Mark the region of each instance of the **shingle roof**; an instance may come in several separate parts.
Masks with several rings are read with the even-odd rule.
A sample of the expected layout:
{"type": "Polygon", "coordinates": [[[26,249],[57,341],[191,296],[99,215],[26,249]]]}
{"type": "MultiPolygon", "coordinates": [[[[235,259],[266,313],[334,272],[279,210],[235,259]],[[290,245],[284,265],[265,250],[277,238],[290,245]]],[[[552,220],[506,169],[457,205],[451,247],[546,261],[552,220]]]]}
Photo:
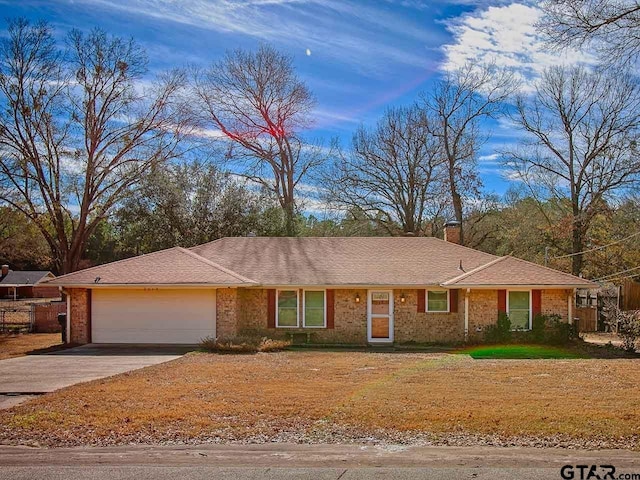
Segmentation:
{"type": "Polygon", "coordinates": [[[312,237],[294,238],[272,237],[229,237],[188,249],[177,247],[72,273],[46,282],[57,285],[92,285],[99,276],[99,285],[159,285],[202,284],[218,286],[348,286],[422,286],[441,285],[450,287],[533,286],[592,287],[591,282],[574,276],[509,256],[500,257],[430,237],[312,237]]]}
{"type": "Polygon", "coordinates": [[[128,284],[139,285],[188,285],[201,284],[225,286],[230,285],[252,285],[253,281],[227,269],[186,249],[179,247],[173,248],[90,268],[58,277],[45,283],[64,286],[93,284],[106,285],[124,285],[128,284]]]}
{"type": "Polygon", "coordinates": [[[0,278],[0,285],[5,286],[31,285],[35,285],[49,276],[52,275],[50,271],[18,271],[10,270],[6,276],[0,278]]]}
{"type": "Polygon", "coordinates": [[[498,258],[494,261],[456,277],[443,283],[444,286],[457,287],[473,287],[503,285],[516,286],[556,286],[579,287],[594,287],[593,283],[587,280],[530,262],[510,256],[506,256],[498,258]]]}
{"type": "Polygon", "coordinates": [[[461,261],[465,269],[473,269],[499,257],[431,237],[311,237],[293,238],[271,237],[239,237],[222,239],[192,248],[193,252],[265,285],[436,285],[460,274],[459,266],[461,261]]]}

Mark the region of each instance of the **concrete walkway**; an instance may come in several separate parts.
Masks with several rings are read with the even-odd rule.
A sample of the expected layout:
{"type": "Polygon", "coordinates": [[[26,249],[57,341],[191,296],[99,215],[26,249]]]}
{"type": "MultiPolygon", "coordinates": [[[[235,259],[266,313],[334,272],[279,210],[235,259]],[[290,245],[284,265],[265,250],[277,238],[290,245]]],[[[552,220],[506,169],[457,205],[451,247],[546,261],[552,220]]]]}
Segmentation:
{"type": "MultiPolygon", "coordinates": [[[[602,450],[598,451],[558,449],[475,447],[444,447],[348,445],[312,445],[267,444],[263,445],[211,445],[189,446],[133,446],[98,448],[87,447],[52,449],[0,446],[0,478],[48,479],[52,478],[81,479],[107,478],[170,479],[178,478],[239,480],[264,478],[275,479],[291,478],[344,480],[349,479],[463,479],[524,480],[560,478],[561,468],[566,465],[614,465],[617,473],[640,473],[640,453],[620,450],[602,450]]],[[[577,471],[575,479],[580,478],[577,471]]]]}
{"type": "Polygon", "coordinates": [[[88,345],[47,354],[25,356],[0,361],[0,408],[8,408],[29,398],[29,396],[51,392],[74,384],[102,378],[176,359],[194,348],[179,346],[141,346],[88,345]]]}

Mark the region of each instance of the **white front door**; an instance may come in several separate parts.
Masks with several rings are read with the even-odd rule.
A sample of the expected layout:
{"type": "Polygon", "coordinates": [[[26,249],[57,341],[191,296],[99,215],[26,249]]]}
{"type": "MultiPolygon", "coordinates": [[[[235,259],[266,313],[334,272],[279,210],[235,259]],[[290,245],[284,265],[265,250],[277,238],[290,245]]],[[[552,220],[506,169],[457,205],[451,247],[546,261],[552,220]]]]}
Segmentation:
{"type": "Polygon", "coordinates": [[[388,343],[393,342],[394,319],[393,316],[393,290],[369,290],[368,295],[368,318],[367,327],[368,333],[368,341],[371,343],[388,343]]]}

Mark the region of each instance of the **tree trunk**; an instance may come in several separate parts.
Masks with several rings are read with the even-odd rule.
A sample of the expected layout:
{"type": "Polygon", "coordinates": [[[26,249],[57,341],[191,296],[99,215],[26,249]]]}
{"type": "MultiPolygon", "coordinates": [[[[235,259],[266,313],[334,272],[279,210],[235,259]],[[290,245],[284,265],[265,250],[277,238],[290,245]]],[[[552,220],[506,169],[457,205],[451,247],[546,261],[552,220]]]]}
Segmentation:
{"type": "Polygon", "coordinates": [[[286,236],[292,237],[297,236],[297,228],[296,223],[295,208],[294,203],[291,199],[287,199],[285,205],[284,211],[285,217],[285,232],[286,236]]]}
{"type": "MultiPolygon", "coordinates": [[[[578,218],[575,218],[573,223],[572,242],[572,253],[582,252],[584,248],[584,235],[582,223],[578,218]]],[[[578,276],[581,274],[583,266],[583,254],[581,253],[572,257],[572,274],[578,276]]]]}
{"type": "Polygon", "coordinates": [[[456,183],[455,168],[455,162],[449,161],[449,181],[452,200],[454,211],[455,219],[460,225],[460,244],[464,246],[463,225],[463,208],[462,199],[457,189],[456,183]]]}

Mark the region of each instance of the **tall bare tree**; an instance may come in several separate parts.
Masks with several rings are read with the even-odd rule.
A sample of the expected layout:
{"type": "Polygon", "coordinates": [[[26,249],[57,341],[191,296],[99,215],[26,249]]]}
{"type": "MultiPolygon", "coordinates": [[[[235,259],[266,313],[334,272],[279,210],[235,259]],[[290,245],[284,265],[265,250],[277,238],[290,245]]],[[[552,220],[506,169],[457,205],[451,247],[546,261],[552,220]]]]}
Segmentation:
{"type": "Polygon", "coordinates": [[[638,185],[640,178],[640,159],[637,146],[640,117],[640,89],[637,82],[629,75],[591,72],[579,67],[572,68],[554,67],[545,71],[537,85],[535,94],[530,97],[520,97],[517,101],[517,114],[513,117],[525,133],[521,148],[506,153],[507,163],[535,197],[542,200],[560,200],[555,203],[559,208],[567,208],[566,214],[572,220],[571,235],[572,273],[578,275],[583,271],[583,255],[579,253],[585,249],[588,230],[594,218],[606,205],[606,201],[638,185]]]}
{"type": "Polygon", "coordinates": [[[445,191],[445,174],[444,161],[438,139],[429,133],[429,120],[420,108],[414,106],[407,108],[393,108],[388,110],[373,130],[361,126],[353,137],[351,151],[337,159],[325,183],[329,188],[331,200],[339,205],[362,212],[369,219],[385,228],[389,234],[408,233],[424,235],[429,220],[442,211],[445,191]]]}
{"type": "Polygon", "coordinates": [[[291,58],[278,52],[270,46],[263,45],[255,52],[239,50],[227,53],[224,59],[211,66],[208,70],[195,72],[193,85],[195,94],[199,101],[201,127],[219,130],[229,143],[227,156],[230,160],[241,162],[243,167],[241,174],[273,192],[285,213],[287,235],[296,235],[296,189],[312,168],[324,160],[320,146],[306,144],[300,136],[301,132],[310,126],[310,114],[314,104],[313,96],[307,87],[296,75],[291,58]]]}
{"type": "Polygon", "coordinates": [[[140,173],[176,155],[178,144],[182,137],[182,122],[178,120],[175,96],[184,81],[179,73],[168,74],[146,89],[135,85],[146,71],[146,56],[134,41],[112,37],[97,29],[86,35],[74,30],[69,34],[66,52],[59,52],[51,28],[45,22],[31,25],[25,19],[10,21],[8,35],[0,47],[0,200],[12,205],[37,225],[51,249],[58,273],[68,273],[78,268],[87,240],[96,227],[137,182],[140,173]]]}
{"type": "Polygon", "coordinates": [[[606,64],[627,64],[637,59],[640,54],[640,2],[636,0],[547,0],[541,5],[545,14],[539,22],[538,27],[547,37],[551,45],[561,49],[570,47],[580,48],[589,46],[599,53],[602,61],[606,64]]]}
{"type": "MultiPolygon", "coordinates": [[[[503,103],[513,92],[516,87],[516,83],[512,74],[491,65],[484,66],[467,64],[459,69],[446,73],[444,78],[437,83],[432,91],[423,95],[423,107],[428,116],[434,120],[430,125],[431,133],[439,140],[446,163],[450,198],[456,220],[462,225],[464,220],[464,198],[477,196],[481,182],[477,172],[476,158],[479,148],[485,140],[481,127],[482,121],[496,116],[502,111],[503,103]]],[[[464,242],[463,230],[460,240],[464,242]]]]}

